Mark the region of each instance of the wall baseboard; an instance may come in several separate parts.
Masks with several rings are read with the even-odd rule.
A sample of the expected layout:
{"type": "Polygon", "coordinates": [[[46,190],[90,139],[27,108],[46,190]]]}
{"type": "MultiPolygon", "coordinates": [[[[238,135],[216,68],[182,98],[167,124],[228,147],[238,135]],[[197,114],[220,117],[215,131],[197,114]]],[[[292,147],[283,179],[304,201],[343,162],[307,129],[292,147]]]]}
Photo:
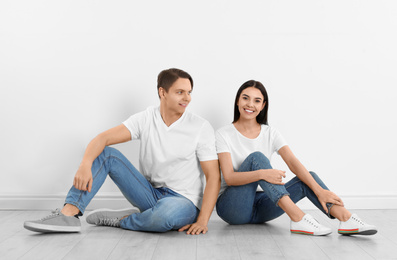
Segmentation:
{"type": "MultiPolygon", "coordinates": [[[[56,208],[61,208],[63,205],[65,200],[66,194],[32,195],[25,194],[23,195],[0,195],[0,210],[52,210],[56,208]]],[[[394,195],[350,195],[340,196],[344,202],[346,208],[351,209],[397,209],[397,195],[393,194],[394,195]]],[[[118,192],[105,193],[97,194],[86,209],[89,210],[100,208],[105,208],[118,209],[131,207],[128,201],[118,192]]],[[[302,209],[315,209],[315,207],[308,199],[304,199],[297,204],[302,209]]]]}
{"type": "MultiPolygon", "coordinates": [[[[32,195],[0,195],[0,210],[52,210],[58,208],[62,208],[65,202],[66,194],[32,195]]],[[[86,210],[91,210],[101,208],[106,208],[115,209],[126,208],[131,207],[131,204],[126,200],[124,196],[117,192],[110,192],[108,193],[101,193],[96,195],[89,205],[86,210]]]]}

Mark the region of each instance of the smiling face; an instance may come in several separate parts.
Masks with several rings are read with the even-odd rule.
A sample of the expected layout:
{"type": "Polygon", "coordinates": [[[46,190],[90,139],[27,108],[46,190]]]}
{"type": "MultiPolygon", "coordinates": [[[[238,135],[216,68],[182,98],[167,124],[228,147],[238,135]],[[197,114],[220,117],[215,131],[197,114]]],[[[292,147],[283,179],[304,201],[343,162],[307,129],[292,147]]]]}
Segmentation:
{"type": "Polygon", "coordinates": [[[164,103],[164,108],[171,112],[179,114],[183,114],[186,108],[191,100],[191,96],[192,88],[190,80],[185,78],[178,78],[167,91],[163,88],[159,87],[159,94],[161,102],[164,103]]]}
{"type": "Polygon", "coordinates": [[[259,89],[258,89],[254,87],[248,87],[242,91],[237,103],[238,109],[240,113],[240,117],[239,120],[256,120],[256,118],[263,109],[265,106],[266,102],[264,101],[264,97],[259,89]]]}

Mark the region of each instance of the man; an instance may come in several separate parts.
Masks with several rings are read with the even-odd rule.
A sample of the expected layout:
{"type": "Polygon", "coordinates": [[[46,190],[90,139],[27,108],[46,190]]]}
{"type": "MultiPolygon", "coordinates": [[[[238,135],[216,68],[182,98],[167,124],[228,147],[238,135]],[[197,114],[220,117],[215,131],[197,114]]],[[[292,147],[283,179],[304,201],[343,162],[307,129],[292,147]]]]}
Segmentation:
{"type": "Polygon", "coordinates": [[[162,232],[172,230],[187,231],[187,234],[207,233],[207,225],[216,201],[220,187],[220,176],[213,129],[207,121],[185,110],[191,100],[193,81],[189,74],[179,69],[168,69],[159,73],[157,87],[160,100],[160,107],[150,107],[144,111],[133,115],[122,124],[100,134],[91,141],[87,147],[82,161],[74,179],[73,186],[67,195],[66,202],[62,210],[57,210],[41,220],[25,222],[24,227],[30,230],[40,232],[78,232],[82,229],[79,218],[84,212],[86,207],[109,175],[130,203],[140,210],[96,210],[87,215],[86,220],[91,224],[113,226],[132,230],[162,232]],[[140,172],[117,150],[107,146],[129,141],[140,138],[140,172]],[[206,178],[206,186],[203,194],[202,173],[206,178]]]}

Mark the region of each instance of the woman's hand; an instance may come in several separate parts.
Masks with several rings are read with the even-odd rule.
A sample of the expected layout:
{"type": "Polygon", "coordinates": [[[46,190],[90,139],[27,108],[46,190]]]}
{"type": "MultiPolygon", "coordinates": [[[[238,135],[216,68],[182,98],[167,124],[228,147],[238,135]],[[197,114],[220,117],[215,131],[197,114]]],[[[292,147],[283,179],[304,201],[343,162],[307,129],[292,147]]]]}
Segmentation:
{"type": "Polygon", "coordinates": [[[262,179],[270,183],[279,185],[283,185],[286,184],[282,182],[282,178],[285,178],[286,176],[285,171],[273,169],[268,169],[264,170],[260,170],[261,178],[262,179]]]}
{"type": "Polygon", "coordinates": [[[91,192],[92,185],[93,179],[92,177],[91,166],[84,165],[80,165],[79,169],[78,170],[75,175],[74,179],[73,184],[74,187],[79,190],[91,192]]]}
{"type": "Polygon", "coordinates": [[[321,204],[326,212],[328,213],[328,209],[326,205],[326,203],[331,203],[335,205],[338,205],[343,207],[344,205],[343,201],[334,193],[333,192],[328,190],[322,189],[320,192],[316,193],[318,199],[321,204]]]}
{"type": "Polygon", "coordinates": [[[178,231],[182,232],[181,231],[187,230],[186,234],[197,235],[201,233],[205,234],[208,230],[208,228],[206,224],[198,222],[195,223],[186,225],[178,230],[178,231]]]}

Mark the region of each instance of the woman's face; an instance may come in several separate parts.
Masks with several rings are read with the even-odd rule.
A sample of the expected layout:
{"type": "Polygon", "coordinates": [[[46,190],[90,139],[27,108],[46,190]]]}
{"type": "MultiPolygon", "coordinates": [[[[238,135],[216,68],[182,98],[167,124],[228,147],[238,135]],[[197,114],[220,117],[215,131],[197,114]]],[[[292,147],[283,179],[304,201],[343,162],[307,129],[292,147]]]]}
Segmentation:
{"type": "Polygon", "coordinates": [[[237,104],[240,113],[240,117],[239,120],[242,119],[246,120],[255,119],[256,121],[256,118],[260,112],[261,112],[265,105],[264,97],[259,89],[252,87],[248,87],[242,91],[237,104]]]}

